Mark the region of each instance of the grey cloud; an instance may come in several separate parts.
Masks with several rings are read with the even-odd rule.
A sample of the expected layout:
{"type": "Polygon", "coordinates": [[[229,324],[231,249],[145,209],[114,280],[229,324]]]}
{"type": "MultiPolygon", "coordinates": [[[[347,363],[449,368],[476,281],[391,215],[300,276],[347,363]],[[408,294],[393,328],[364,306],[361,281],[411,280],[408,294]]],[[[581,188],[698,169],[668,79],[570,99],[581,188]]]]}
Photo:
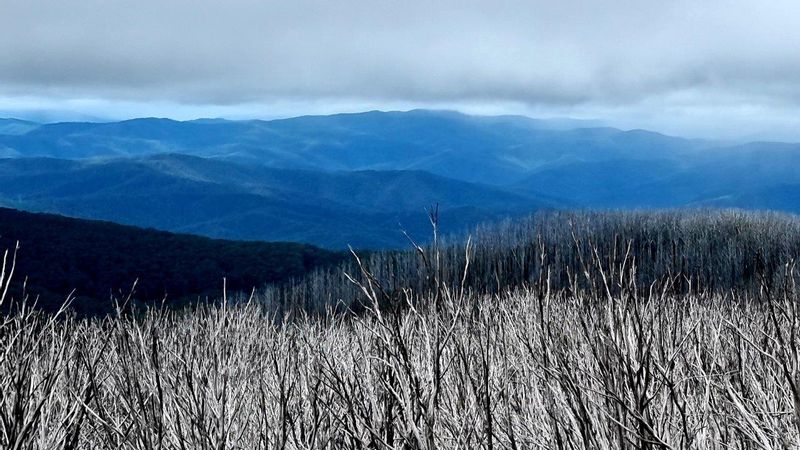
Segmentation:
{"type": "Polygon", "coordinates": [[[753,0],[660,1],[650,0],[473,1],[371,0],[312,1],[106,0],[67,2],[6,0],[0,3],[0,97],[35,96],[54,98],[90,98],[223,105],[282,100],[337,99],[365,99],[372,102],[515,102],[532,107],[572,108],[583,104],[590,110],[646,105],[679,106],[670,99],[691,97],[705,108],[731,103],[800,106],[800,26],[800,4],[792,0],[761,1],[753,0]]]}

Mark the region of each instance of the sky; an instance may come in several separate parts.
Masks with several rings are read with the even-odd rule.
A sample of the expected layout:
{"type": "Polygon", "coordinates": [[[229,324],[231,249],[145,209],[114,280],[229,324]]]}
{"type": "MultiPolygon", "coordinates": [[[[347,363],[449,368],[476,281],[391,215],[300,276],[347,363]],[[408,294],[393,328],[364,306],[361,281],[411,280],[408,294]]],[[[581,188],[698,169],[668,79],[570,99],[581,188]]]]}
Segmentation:
{"type": "Polygon", "coordinates": [[[795,0],[632,0],[486,1],[362,0],[313,1],[233,0],[82,0],[78,1],[0,0],[0,115],[45,120],[108,120],[150,116],[190,119],[199,117],[268,118],[369,110],[452,109],[475,114],[522,114],[537,117],[568,117],[597,120],[624,128],[645,128],[678,135],[732,139],[800,140],[800,3],[795,0]]]}

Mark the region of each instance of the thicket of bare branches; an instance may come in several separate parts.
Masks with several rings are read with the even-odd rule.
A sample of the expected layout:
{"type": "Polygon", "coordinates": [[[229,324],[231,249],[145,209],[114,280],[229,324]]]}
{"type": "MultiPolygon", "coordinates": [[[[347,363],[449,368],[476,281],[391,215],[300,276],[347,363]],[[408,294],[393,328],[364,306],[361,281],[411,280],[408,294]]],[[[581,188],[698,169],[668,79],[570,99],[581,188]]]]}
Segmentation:
{"type": "MultiPolygon", "coordinates": [[[[595,251],[603,257],[600,263],[605,271],[617,265],[626,257],[637,262],[636,282],[644,285],[681,274],[671,288],[682,293],[723,292],[734,290],[744,294],[756,294],[764,280],[779,284],[787,261],[800,258],[800,220],[796,216],[772,212],[748,212],[737,210],[677,210],[672,211],[586,212],[555,211],[541,212],[524,219],[483,226],[472,234],[473,250],[464,286],[475,294],[496,294],[533,285],[547,273],[553,289],[572,289],[571,277],[582,270],[582,265],[595,251]]],[[[386,291],[398,295],[408,288],[420,299],[437,293],[438,288],[431,280],[435,276],[453,289],[460,283],[467,261],[461,240],[444,239],[408,252],[379,252],[362,255],[362,261],[386,291]],[[437,262],[420,258],[421,253],[438,255],[437,262]]],[[[356,308],[366,300],[358,288],[347,280],[343,273],[359,273],[352,261],[343,266],[319,271],[296,282],[267,288],[260,297],[272,308],[282,311],[300,310],[324,314],[331,305],[356,308]]],[[[579,280],[579,287],[586,288],[585,280],[579,280]]]]}
{"type": "MultiPolygon", "coordinates": [[[[575,268],[563,269],[560,257],[537,248],[537,274],[515,289],[499,285],[499,292],[477,292],[473,270],[480,271],[479,243],[459,246],[463,264],[447,268],[448,255],[417,249],[424,271],[423,296],[406,287],[395,289],[365,261],[358,260],[347,274],[363,305],[358,314],[280,315],[257,301],[201,307],[193,311],[150,310],[141,315],[77,321],[64,312],[54,318],[25,308],[3,318],[0,333],[0,447],[19,449],[338,449],[715,448],[787,448],[800,443],[800,323],[795,268],[789,259],[771,269],[759,265],[747,289],[696,289],[692,278],[675,267],[662,273],[637,253],[637,242],[620,228],[602,242],[591,231],[573,227],[564,232],[575,249],[575,268]]],[[[719,262],[708,268],[715,273],[737,266],[730,254],[716,254],[686,246],[682,254],[719,262]]],[[[742,234],[765,237],[752,245],[772,245],[774,229],[759,230],[753,217],[743,217],[742,234]]],[[[694,229],[708,242],[734,242],[733,238],[715,235],[732,229],[694,229]]],[[[769,255],[778,250],[764,248],[753,254],[769,255]]],[[[795,225],[781,221],[784,231],[795,225]]]]}

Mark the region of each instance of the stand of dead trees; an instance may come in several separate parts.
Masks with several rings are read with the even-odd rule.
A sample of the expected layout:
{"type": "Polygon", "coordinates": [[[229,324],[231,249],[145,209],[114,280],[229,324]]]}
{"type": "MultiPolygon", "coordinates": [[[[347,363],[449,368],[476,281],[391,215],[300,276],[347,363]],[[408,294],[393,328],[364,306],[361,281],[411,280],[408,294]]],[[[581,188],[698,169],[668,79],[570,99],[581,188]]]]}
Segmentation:
{"type": "MultiPolygon", "coordinates": [[[[588,288],[582,278],[575,287],[571,277],[582,270],[583,263],[597,254],[603,256],[600,265],[604,271],[618,266],[625,257],[637,262],[636,283],[644,286],[670,277],[675,280],[670,289],[677,293],[729,292],[733,290],[746,295],[756,295],[764,281],[779,285],[784,274],[783,266],[787,261],[800,258],[800,220],[795,216],[771,212],[754,213],[736,210],[680,211],[649,212],[542,212],[527,218],[479,227],[472,235],[473,249],[464,286],[476,295],[496,295],[512,290],[533,286],[546,274],[553,289],[588,288]]],[[[409,288],[419,300],[436,294],[439,288],[432,288],[431,278],[434,274],[452,289],[460,285],[467,262],[462,239],[437,239],[436,243],[405,252],[375,252],[363,255],[361,261],[386,292],[398,295],[409,288]],[[439,255],[436,270],[419,255],[423,253],[439,255]]],[[[296,310],[324,315],[332,306],[341,310],[359,307],[366,299],[357,287],[345,277],[345,273],[360,274],[353,260],[340,267],[324,269],[295,282],[266,288],[259,297],[272,308],[285,312],[296,310]]]]}
{"type": "MultiPolygon", "coordinates": [[[[706,217],[666,215],[585,216],[570,215],[563,230],[554,226],[563,218],[531,219],[551,226],[528,238],[500,231],[492,244],[477,234],[474,243],[452,247],[441,243],[416,249],[416,266],[405,256],[395,259],[406,275],[419,270],[420,279],[391,280],[378,263],[390,260],[357,258],[341,278],[354,291],[340,312],[267,309],[269,298],[230,299],[190,311],[152,309],[140,314],[78,321],[64,311],[53,317],[22,307],[0,321],[0,447],[18,449],[523,449],[791,448],[800,444],[800,319],[793,253],[796,224],[788,218],[727,213],[706,217]]],[[[332,276],[307,285],[347,292],[332,276]]],[[[6,287],[13,269],[4,267],[0,288],[6,287]]],[[[529,225],[505,225],[516,231],[529,225]]]]}

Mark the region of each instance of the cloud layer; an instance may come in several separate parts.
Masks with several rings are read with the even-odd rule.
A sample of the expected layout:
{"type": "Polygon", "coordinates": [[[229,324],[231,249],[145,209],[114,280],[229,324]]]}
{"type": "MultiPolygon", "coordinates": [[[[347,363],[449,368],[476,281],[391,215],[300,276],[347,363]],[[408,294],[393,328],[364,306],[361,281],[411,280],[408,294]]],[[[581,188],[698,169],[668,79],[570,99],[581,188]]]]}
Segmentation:
{"type": "Polygon", "coordinates": [[[800,4],[795,1],[720,0],[688,1],[619,0],[505,1],[341,0],[337,1],[159,0],[87,0],[67,2],[9,0],[0,3],[0,98],[83,99],[113,102],[160,102],[215,106],[321,101],[379,104],[515,104],[536,111],[603,113],[629,115],[708,114],[795,116],[800,103],[800,4]]]}

